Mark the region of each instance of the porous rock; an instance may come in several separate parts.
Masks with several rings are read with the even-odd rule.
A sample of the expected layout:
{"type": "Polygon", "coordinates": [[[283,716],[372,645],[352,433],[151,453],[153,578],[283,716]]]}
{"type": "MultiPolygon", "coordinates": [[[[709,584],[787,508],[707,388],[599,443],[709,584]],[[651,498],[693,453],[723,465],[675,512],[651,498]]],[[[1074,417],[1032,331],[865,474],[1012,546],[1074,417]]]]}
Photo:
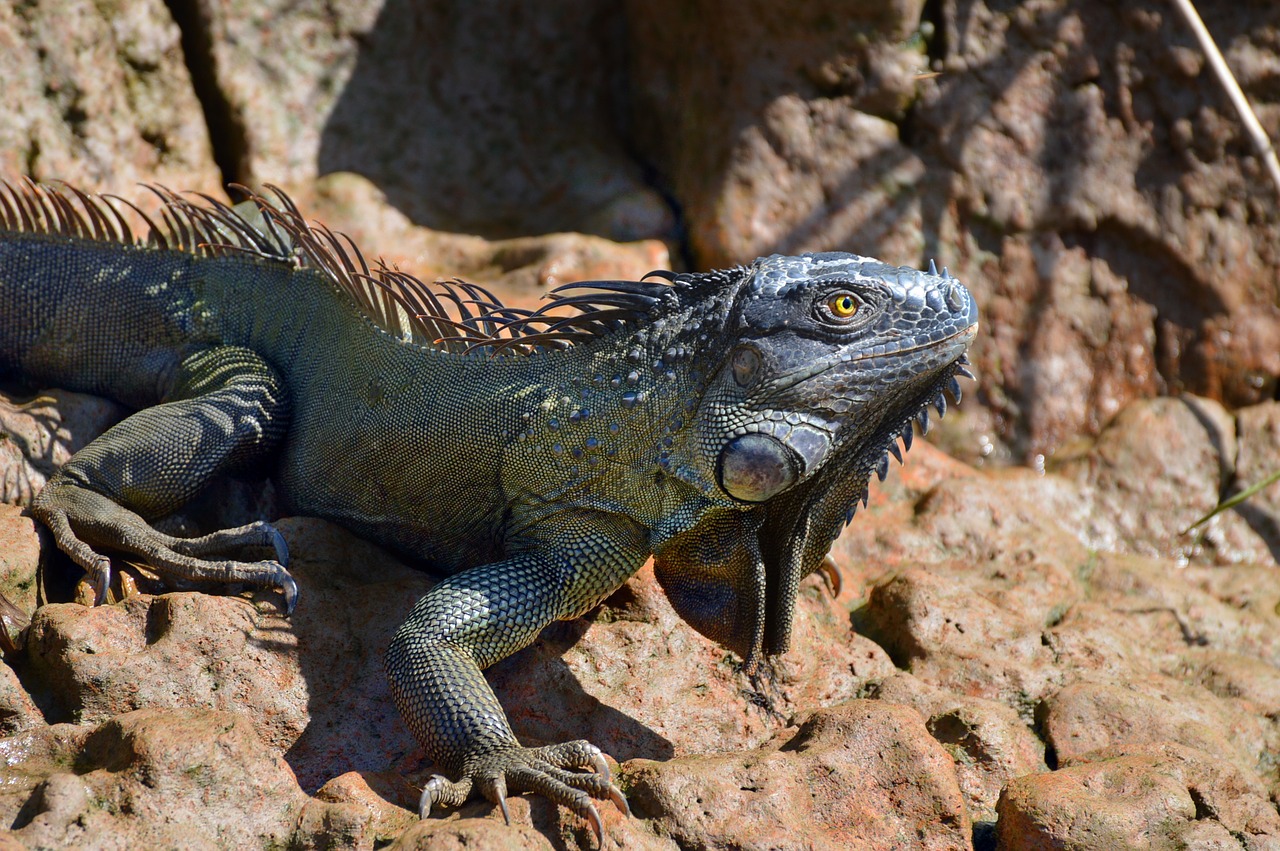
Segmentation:
{"type": "Polygon", "coordinates": [[[83,847],[89,842],[100,848],[133,848],[166,845],[201,848],[258,847],[284,842],[293,832],[293,822],[305,799],[285,761],[262,746],[249,721],[239,714],[213,711],[145,709],[115,717],[80,738],[72,739],[78,749],[57,754],[60,760],[38,784],[20,811],[6,819],[14,828],[12,836],[31,847],[83,847]]]}
{"type": "Polygon", "coordinates": [[[971,848],[971,826],[949,754],[929,736],[921,716],[913,709],[879,701],[858,700],[813,712],[757,750],[721,755],[678,758],[662,763],[635,761],[624,766],[624,779],[631,793],[633,807],[639,817],[661,819],[665,830],[683,848],[706,849],[730,846],[744,849],[870,847],[971,848]]]}
{"type": "Polygon", "coordinates": [[[1051,773],[1031,774],[1013,781],[999,801],[998,847],[1018,851],[1037,849],[1189,848],[1268,849],[1280,846],[1280,819],[1264,785],[1229,764],[1199,750],[1166,742],[1154,742],[1147,745],[1108,749],[1051,773]]]}
{"type": "Polygon", "coordinates": [[[956,766],[957,780],[966,797],[967,808],[974,822],[994,822],[996,801],[1008,782],[1018,777],[1046,770],[1044,744],[1011,707],[1005,704],[933,687],[910,674],[900,672],[868,684],[868,697],[914,708],[924,716],[929,733],[951,754],[956,766]]]}

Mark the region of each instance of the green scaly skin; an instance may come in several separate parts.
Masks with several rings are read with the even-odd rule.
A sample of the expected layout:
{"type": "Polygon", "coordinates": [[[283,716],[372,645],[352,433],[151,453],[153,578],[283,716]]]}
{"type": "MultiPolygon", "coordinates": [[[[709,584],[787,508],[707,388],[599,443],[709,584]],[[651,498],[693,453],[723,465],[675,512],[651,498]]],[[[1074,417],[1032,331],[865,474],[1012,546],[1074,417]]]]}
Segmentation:
{"type": "MultiPolygon", "coordinates": [[[[956,280],[842,253],[765,258],[746,268],[706,274],[664,275],[666,282],[605,282],[584,290],[583,316],[560,327],[523,321],[494,332],[512,313],[412,330],[413,299],[382,311],[332,259],[340,254],[284,206],[249,212],[167,198],[169,210],[197,236],[172,227],[161,245],[135,245],[102,201],[30,186],[0,196],[0,375],[107,396],[138,410],[74,456],[37,497],[33,510],[104,594],[110,576],[109,550],[141,557],[163,575],[280,588],[290,611],[297,595],[282,539],[268,524],[254,524],[191,540],[161,535],[149,523],[180,507],[217,475],[267,464],[289,511],[332,520],[447,574],[415,607],[394,638],[385,660],[393,695],[409,727],[444,772],[427,783],[421,809],[461,803],[476,789],[504,807],[507,792],[536,790],[601,826],[592,798],[610,798],[625,809],[600,750],[584,741],[528,750],[519,744],[481,670],[530,643],[547,623],[588,613],[654,554],[657,575],[677,611],[698,630],[742,655],[749,668],[787,648],[797,585],[822,559],[900,437],[909,446],[912,422],[955,384],[977,324],[972,298],[956,280]],[[199,242],[232,243],[238,250],[192,249],[199,242]],[[457,340],[435,342],[445,327],[458,328],[457,340]],[[248,560],[266,546],[277,558],[248,560]]],[[[407,279],[383,272],[383,285],[407,279]]]]}

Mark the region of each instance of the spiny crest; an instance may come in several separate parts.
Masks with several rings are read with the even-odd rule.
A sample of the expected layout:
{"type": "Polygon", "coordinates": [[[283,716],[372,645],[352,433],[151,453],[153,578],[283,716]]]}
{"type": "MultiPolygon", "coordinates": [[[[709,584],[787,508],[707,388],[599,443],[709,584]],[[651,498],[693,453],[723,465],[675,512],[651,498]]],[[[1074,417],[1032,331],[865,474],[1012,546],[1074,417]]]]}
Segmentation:
{"type": "Polygon", "coordinates": [[[697,277],[657,271],[641,281],[598,281],[567,284],[550,292],[547,304],[535,310],[506,306],[487,288],[456,279],[429,284],[378,259],[371,265],[350,238],[319,223],[308,223],[288,194],[268,184],[273,200],[244,189],[253,203],[230,206],[203,193],[177,193],[162,186],[145,186],[162,201],[155,219],[121,196],[89,194],[66,184],[55,187],[24,180],[18,187],[0,178],[0,229],[181,251],[201,256],[251,255],[264,261],[317,269],[350,295],[379,326],[401,339],[459,354],[526,354],[566,348],[642,321],[676,290],[690,286],[697,277]],[[145,237],[139,237],[115,204],[127,206],[147,227],[145,237]]]}

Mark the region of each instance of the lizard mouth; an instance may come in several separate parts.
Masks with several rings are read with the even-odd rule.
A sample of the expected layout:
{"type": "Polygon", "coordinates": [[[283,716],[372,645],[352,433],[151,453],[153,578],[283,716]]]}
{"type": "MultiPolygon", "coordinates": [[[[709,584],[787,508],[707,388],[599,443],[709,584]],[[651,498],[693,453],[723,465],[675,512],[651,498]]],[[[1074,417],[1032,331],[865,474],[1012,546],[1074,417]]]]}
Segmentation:
{"type": "Polygon", "coordinates": [[[941,338],[918,344],[888,349],[876,347],[868,351],[853,353],[822,361],[800,371],[794,372],[762,384],[761,389],[770,393],[783,393],[806,381],[825,374],[844,365],[881,361],[889,362],[914,353],[936,351],[941,357],[930,358],[921,372],[925,372],[953,361],[964,353],[977,334],[979,326],[975,319],[967,326],[941,338]]]}
{"type": "Polygon", "coordinates": [[[852,359],[859,361],[876,357],[897,357],[902,355],[938,347],[948,343],[954,343],[967,349],[970,342],[975,339],[979,328],[979,323],[975,320],[968,326],[936,340],[905,347],[895,349],[880,355],[869,352],[857,356],[852,359]]]}
{"type": "MultiPolygon", "coordinates": [[[[835,383],[836,394],[817,402],[806,400],[809,411],[786,411],[785,406],[761,413],[760,418],[731,434],[716,458],[716,479],[721,489],[739,502],[762,503],[789,489],[821,467],[850,439],[841,422],[863,418],[858,415],[862,401],[843,395],[843,384],[835,383]]],[[[904,394],[908,425],[930,403],[945,411],[944,391],[949,389],[958,401],[960,390],[952,377],[977,329],[976,322],[937,341],[873,356],[891,360],[914,352],[939,349],[941,363],[930,363],[918,374],[932,386],[917,399],[919,379],[907,381],[904,394]]],[[[773,396],[806,380],[826,375],[841,366],[865,363],[873,354],[860,357],[842,358],[792,376],[786,384],[772,386],[773,396]]],[[[888,470],[886,440],[871,439],[881,456],[875,471],[888,470]]],[[[891,442],[895,444],[899,435],[896,429],[891,442]]],[[[909,448],[910,436],[903,437],[909,448]]],[[[921,423],[927,428],[927,418],[921,423]]]]}

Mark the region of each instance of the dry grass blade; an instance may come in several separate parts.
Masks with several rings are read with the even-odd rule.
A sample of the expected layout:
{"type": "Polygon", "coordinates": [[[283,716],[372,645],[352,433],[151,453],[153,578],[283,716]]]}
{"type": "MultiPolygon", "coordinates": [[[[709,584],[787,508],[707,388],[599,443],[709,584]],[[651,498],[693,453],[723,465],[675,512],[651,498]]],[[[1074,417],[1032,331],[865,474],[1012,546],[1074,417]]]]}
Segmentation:
{"type": "Polygon", "coordinates": [[[1261,481],[1249,487],[1232,497],[1222,502],[1211,511],[1197,520],[1180,533],[1186,535],[1219,514],[1231,509],[1280,480],[1280,471],[1276,471],[1261,481]]]}
{"type": "Polygon", "coordinates": [[[1237,81],[1191,0],[1173,0],[1175,6],[1183,16],[1209,60],[1210,65],[1237,111],[1255,148],[1262,159],[1280,197],[1280,164],[1275,149],[1237,81]]]}

